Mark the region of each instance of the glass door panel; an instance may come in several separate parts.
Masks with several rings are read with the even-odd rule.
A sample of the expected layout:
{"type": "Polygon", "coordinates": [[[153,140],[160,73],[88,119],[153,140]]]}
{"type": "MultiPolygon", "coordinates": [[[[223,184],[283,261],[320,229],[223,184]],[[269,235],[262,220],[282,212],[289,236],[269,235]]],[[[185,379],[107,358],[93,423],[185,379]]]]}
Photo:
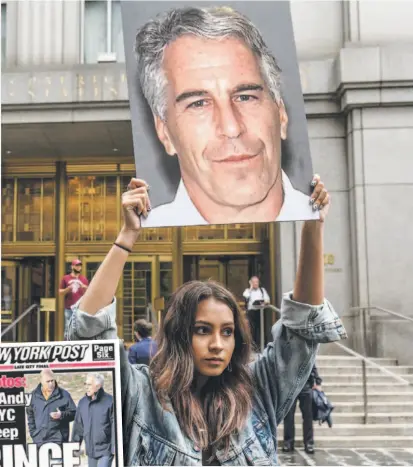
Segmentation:
{"type": "Polygon", "coordinates": [[[18,192],[17,232],[17,241],[40,241],[41,210],[41,180],[23,179],[19,181],[18,192]]]}
{"type": "Polygon", "coordinates": [[[160,296],[164,298],[166,304],[172,293],[172,261],[161,261],[160,264],[160,296]]]}
{"type": "Polygon", "coordinates": [[[14,215],[14,179],[2,179],[2,187],[1,191],[2,195],[1,212],[2,238],[2,242],[13,242],[14,215]]]}
{"type": "MultiPolygon", "coordinates": [[[[1,328],[3,329],[7,327],[17,318],[18,308],[17,283],[18,271],[17,269],[20,264],[10,261],[2,262],[1,269],[1,328]]],[[[3,341],[11,341],[15,340],[15,334],[11,331],[3,337],[3,341]]]]}
{"type": "MultiPolygon", "coordinates": [[[[101,262],[87,262],[86,265],[86,274],[85,274],[89,282],[90,283],[93,277],[97,271],[100,266],[101,262]]],[[[71,263],[67,263],[69,272],[71,271],[71,263]]]]}
{"type": "Polygon", "coordinates": [[[199,264],[199,281],[205,281],[211,279],[223,283],[225,282],[225,272],[223,264],[219,260],[215,259],[200,259],[199,264]]]}
{"type": "Polygon", "coordinates": [[[244,290],[248,287],[248,281],[252,271],[258,271],[254,265],[256,260],[256,256],[244,256],[234,257],[226,256],[212,257],[184,256],[184,277],[185,281],[194,280],[199,280],[204,281],[210,279],[215,280],[222,283],[233,292],[239,302],[243,304],[243,299],[242,295],[244,290]]]}
{"type": "MultiPolygon", "coordinates": [[[[155,278],[155,258],[151,257],[140,257],[126,262],[116,294],[117,302],[117,321],[119,337],[124,339],[126,343],[134,342],[134,324],[137,319],[144,318],[151,322],[153,321],[152,308],[152,304],[155,297],[152,296],[154,288],[151,282],[160,280],[159,273],[155,278]]],[[[92,280],[104,257],[83,257],[84,272],[89,281],[92,280]]],[[[169,268],[170,263],[161,263],[163,267],[161,272],[164,292],[166,296],[170,288],[169,281],[171,272],[169,268]]]]}
{"type": "Polygon", "coordinates": [[[141,262],[136,261],[132,262],[127,262],[124,269],[123,278],[122,303],[123,301],[123,337],[126,342],[134,342],[134,333],[133,329],[135,320],[143,318],[151,321],[150,305],[152,301],[151,296],[152,272],[152,262],[141,262]]]}
{"type": "Polygon", "coordinates": [[[114,240],[118,231],[118,215],[119,205],[117,195],[117,176],[74,176],[68,178],[67,215],[67,240],[75,242],[94,241],[107,241],[114,240]]]}
{"type": "Polygon", "coordinates": [[[50,241],[54,240],[54,213],[55,191],[55,181],[52,179],[19,179],[18,183],[17,198],[17,232],[16,237],[17,241],[50,241]]]}
{"type": "Polygon", "coordinates": [[[235,296],[239,302],[243,302],[243,294],[244,290],[248,287],[249,275],[249,261],[248,257],[244,258],[231,258],[228,262],[226,266],[227,269],[226,274],[226,285],[228,288],[235,296]]]}
{"type": "MultiPolygon", "coordinates": [[[[42,298],[47,297],[52,297],[54,292],[53,277],[54,262],[52,257],[30,257],[15,261],[3,261],[1,271],[2,286],[1,287],[1,326],[5,328],[19,317],[33,304],[40,304],[42,298]]],[[[4,341],[27,342],[34,342],[40,339],[40,341],[45,340],[45,315],[43,312],[33,311],[28,314],[8,333],[4,337],[4,341]],[[40,335],[37,334],[39,329],[40,335]]],[[[53,326],[54,312],[51,316],[50,330],[54,328],[53,326]]],[[[53,333],[50,337],[53,339],[53,333]]]]}
{"type": "Polygon", "coordinates": [[[53,241],[55,237],[54,233],[55,225],[54,211],[55,213],[55,181],[51,179],[43,179],[43,195],[42,199],[43,227],[42,232],[43,236],[42,240],[47,241],[53,241]]]}

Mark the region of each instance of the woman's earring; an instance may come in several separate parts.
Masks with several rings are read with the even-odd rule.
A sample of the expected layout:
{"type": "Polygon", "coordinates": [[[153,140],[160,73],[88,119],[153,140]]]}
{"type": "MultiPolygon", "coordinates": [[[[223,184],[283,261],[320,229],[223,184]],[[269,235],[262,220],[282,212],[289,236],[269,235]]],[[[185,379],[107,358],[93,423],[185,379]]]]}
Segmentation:
{"type": "Polygon", "coordinates": [[[232,372],[232,368],[231,361],[230,361],[227,367],[227,371],[230,372],[232,372]]]}

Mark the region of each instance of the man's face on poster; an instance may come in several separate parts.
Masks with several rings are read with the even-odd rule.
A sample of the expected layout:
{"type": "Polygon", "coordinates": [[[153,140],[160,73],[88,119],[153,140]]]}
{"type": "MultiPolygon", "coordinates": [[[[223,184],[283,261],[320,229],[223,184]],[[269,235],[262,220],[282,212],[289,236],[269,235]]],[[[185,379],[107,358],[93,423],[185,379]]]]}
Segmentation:
{"type": "Polygon", "coordinates": [[[99,385],[93,376],[87,376],[85,383],[86,392],[87,396],[91,397],[95,395],[99,390],[101,386],[99,385]]]}
{"type": "Polygon", "coordinates": [[[45,393],[49,395],[52,394],[56,386],[56,381],[54,375],[50,373],[45,373],[41,375],[41,380],[42,388],[45,393]]]}
{"type": "Polygon", "coordinates": [[[274,102],[262,76],[257,58],[247,46],[239,39],[210,40],[188,35],[179,38],[166,47],[163,65],[168,80],[166,120],[155,117],[157,133],[168,154],[178,156],[182,177],[191,198],[196,200],[200,192],[217,204],[241,208],[259,203],[264,200],[280,175],[281,165],[281,140],[286,138],[288,120],[283,104],[274,102]]]}

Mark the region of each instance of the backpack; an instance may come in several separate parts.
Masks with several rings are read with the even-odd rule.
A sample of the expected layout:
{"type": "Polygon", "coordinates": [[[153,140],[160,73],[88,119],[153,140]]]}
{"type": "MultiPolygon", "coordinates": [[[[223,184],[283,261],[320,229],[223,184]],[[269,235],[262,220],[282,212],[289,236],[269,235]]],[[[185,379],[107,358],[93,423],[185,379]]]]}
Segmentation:
{"type": "Polygon", "coordinates": [[[331,413],[334,409],[334,407],[328,400],[324,392],[317,389],[312,389],[312,400],[313,420],[318,421],[321,426],[325,421],[331,429],[333,423],[332,422],[331,413]]]}

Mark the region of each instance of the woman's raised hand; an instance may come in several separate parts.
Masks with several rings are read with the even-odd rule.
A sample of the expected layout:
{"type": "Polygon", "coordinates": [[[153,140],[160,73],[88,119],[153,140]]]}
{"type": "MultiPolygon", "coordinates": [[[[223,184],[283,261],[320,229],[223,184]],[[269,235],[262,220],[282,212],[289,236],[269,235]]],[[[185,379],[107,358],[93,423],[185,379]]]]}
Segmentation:
{"type": "Polygon", "coordinates": [[[150,202],[148,194],[149,189],[149,185],[143,180],[135,178],[132,178],[128,185],[128,190],[122,194],[122,206],[124,218],[124,229],[132,231],[139,231],[141,226],[140,217],[142,215],[146,218],[151,208],[150,202]]]}

